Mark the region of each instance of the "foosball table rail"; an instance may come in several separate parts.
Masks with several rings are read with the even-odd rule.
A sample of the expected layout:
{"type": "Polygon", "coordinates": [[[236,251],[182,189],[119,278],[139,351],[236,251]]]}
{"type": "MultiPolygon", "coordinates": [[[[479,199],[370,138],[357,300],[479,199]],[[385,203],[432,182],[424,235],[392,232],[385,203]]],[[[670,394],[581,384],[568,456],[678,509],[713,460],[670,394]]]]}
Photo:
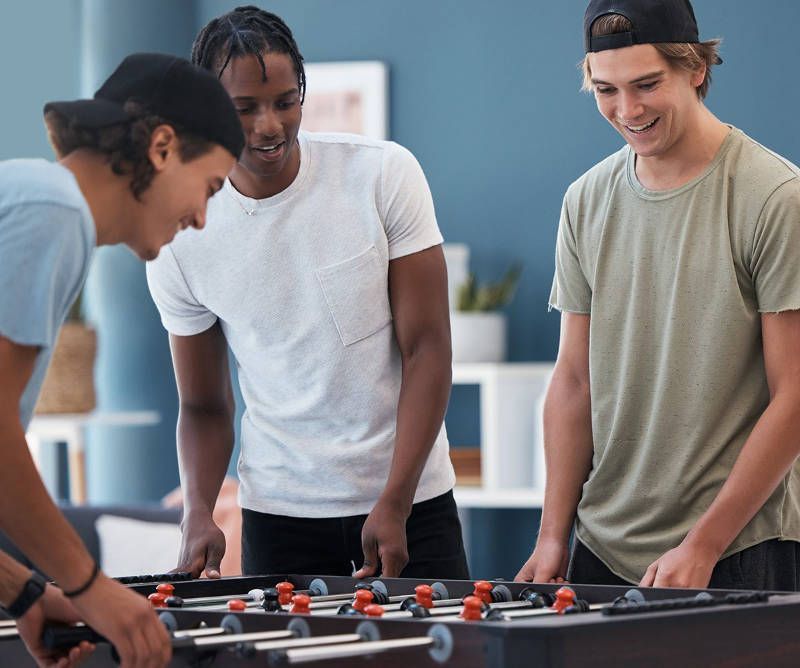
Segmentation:
{"type": "MultiPolygon", "coordinates": [[[[184,607],[161,608],[157,612],[173,635],[173,667],[230,667],[300,665],[341,668],[379,660],[383,668],[438,668],[501,668],[670,665],[704,666],[800,666],[800,594],[714,590],[638,589],[571,584],[573,605],[556,611],[562,586],[504,582],[434,581],[399,579],[357,581],[343,576],[280,575],[182,581],[165,585],[184,607]],[[267,599],[281,588],[287,588],[311,610],[306,614],[288,613],[289,606],[267,599]],[[364,609],[353,610],[357,599],[375,594],[385,605],[385,616],[367,617],[364,609]],[[419,603],[421,589],[437,599],[422,616],[409,611],[419,603]],[[477,604],[475,621],[466,619],[469,600],[477,604]]],[[[11,629],[0,630],[0,666],[33,666],[11,629]]],[[[96,652],[85,665],[89,668],[115,665],[108,644],[101,641],[96,652]]],[[[157,582],[130,585],[139,593],[153,598],[157,582]]]]}

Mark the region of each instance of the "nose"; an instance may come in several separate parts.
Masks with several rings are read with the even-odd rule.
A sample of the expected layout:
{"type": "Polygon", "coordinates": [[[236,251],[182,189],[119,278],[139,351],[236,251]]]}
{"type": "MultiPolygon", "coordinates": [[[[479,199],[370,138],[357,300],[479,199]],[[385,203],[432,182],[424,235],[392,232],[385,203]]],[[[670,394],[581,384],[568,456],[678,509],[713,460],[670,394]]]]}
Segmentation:
{"type": "Polygon", "coordinates": [[[641,117],[644,112],[644,107],[639,100],[637,94],[624,91],[619,91],[618,100],[617,115],[622,122],[633,121],[641,117]]]}
{"type": "Polygon", "coordinates": [[[254,124],[254,129],[257,134],[266,137],[274,137],[280,134],[281,128],[280,120],[274,110],[268,107],[262,107],[256,117],[254,124]]]}

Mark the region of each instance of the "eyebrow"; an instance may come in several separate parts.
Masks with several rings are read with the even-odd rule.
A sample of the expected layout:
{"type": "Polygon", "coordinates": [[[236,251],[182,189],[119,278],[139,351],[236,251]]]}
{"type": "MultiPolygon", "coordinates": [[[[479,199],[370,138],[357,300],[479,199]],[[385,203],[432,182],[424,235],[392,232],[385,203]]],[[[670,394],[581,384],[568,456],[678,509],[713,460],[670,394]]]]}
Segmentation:
{"type": "MultiPolygon", "coordinates": [[[[294,94],[299,94],[299,89],[296,87],[285,91],[276,95],[276,97],[285,97],[294,94]]],[[[242,96],[232,96],[232,100],[237,101],[248,101],[256,99],[256,96],[240,95],[242,96]]]]}
{"type": "MultiPolygon", "coordinates": [[[[635,84],[647,80],[659,77],[665,74],[664,70],[657,71],[646,74],[628,82],[630,84],[635,84]]],[[[607,85],[614,85],[599,79],[593,78],[591,80],[592,84],[607,85]]]]}

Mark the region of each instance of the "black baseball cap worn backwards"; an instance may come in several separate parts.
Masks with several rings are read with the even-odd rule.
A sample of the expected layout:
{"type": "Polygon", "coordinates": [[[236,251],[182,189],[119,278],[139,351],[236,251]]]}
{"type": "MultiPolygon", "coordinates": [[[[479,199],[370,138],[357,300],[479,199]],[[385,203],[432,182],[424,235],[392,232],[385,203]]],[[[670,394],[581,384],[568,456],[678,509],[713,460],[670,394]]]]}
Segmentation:
{"type": "Polygon", "coordinates": [[[673,43],[699,43],[699,32],[694,12],[689,0],[591,0],[584,15],[584,40],[586,53],[627,47],[638,44],[673,43]],[[591,36],[592,26],[597,19],[608,14],[618,14],[627,18],[632,25],[631,31],[601,36],[591,36]]]}
{"type": "Polygon", "coordinates": [[[212,73],[193,65],[185,59],[170,55],[155,53],[138,53],[127,56],[96,92],[93,99],[51,102],[45,105],[44,112],[55,111],[81,127],[98,129],[129,121],[129,117],[124,108],[125,102],[134,101],[151,113],[175,123],[190,133],[220,145],[238,159],[244,145],[244,135],[240,121],[232,101],[222,85],[212,73]]]}

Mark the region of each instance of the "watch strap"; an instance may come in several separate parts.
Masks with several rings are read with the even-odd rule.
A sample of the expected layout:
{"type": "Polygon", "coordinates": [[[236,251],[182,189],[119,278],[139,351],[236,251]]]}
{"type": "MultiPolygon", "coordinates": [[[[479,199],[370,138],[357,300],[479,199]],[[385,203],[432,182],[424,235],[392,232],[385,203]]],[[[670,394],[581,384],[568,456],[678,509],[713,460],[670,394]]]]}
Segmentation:
{"type": "Polygon", "coordinates": [[[6,609],[8,613],[12,618],[16,619],[24,615],[37,600],[44,594],[47,585],[47,581],[39,572],[33,571],[30,578],[25,583],[19,595],[6,609]]]}

